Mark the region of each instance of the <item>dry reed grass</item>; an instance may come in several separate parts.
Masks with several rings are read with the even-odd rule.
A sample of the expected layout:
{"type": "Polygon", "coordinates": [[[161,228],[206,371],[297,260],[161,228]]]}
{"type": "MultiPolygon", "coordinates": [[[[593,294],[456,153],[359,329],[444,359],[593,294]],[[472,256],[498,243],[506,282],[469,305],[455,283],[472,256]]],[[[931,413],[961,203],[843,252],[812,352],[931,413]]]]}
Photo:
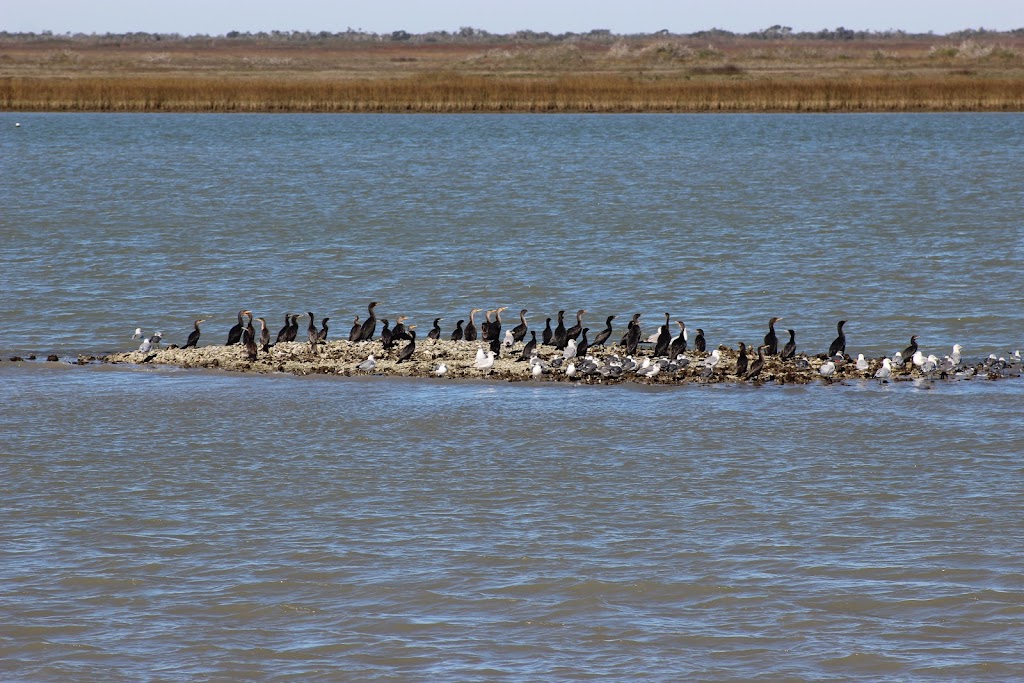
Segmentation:
{"type": "Polygon", "coordinates": [[[245,112],[693,112],[724,111],[795,112],[902,111],[1024,111],[1024,80],[1016,78],[983,78],[961,71],[938,76],[896,78],[888,75],[835,79],[744,78],[741,70],[725,67],[702,78],[644,78],[602,75],[563,76],[552,78],[518,78],[444,74],[388,79],[349,79],[151,75],[122,78],[89,77],[56,79],[20,77],[0,80],[0,109],[36,111],[245,112]]]}

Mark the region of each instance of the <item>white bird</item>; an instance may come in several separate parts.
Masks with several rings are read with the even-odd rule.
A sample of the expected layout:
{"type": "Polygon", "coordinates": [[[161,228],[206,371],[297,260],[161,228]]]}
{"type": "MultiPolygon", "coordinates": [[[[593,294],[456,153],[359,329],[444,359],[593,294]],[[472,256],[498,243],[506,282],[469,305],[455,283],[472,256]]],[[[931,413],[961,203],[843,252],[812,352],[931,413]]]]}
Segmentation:
{"type": "Polygon", "coordinates": [[[542,376],[543,370],[541,363],[537,363],[532,365],[531,374],[533,378],[538,378],[542,376]]]}
{"type": "Polygon", "coordinates": [[[136,329],[132,337],[133,340],[137,339],[141,339],[143,336],[143,332],[141,328],[136,328],[136,329]]]}
{"type": "Polygon", "coordinates": [[[819,368],[819,374],[826,378],[831,378],[835,374],[836,368],[835,363],[831,360],[829,360],[819,368]]]}
{"type": "Polygon", "coordinates": [[[570,362],[567,366],[565,370],[565,375],[571,378],[576,376],[577,372],[575,363],[570,362]]]}
{"type": "Polygon", "coordinates": [[[721,357],[720,351],[717,349],[715,349],[710,356],[703,361],[704,366],[710,368],[715,368],[719,362],[721,357]]]}
{"type": "Polygon", "coordinates": [[[929,355],[923,362],[920,367],[922,372],[929,373],[933,371],[937,368],[938,364],[938,358],[934,355],[929,355]]]}
{"type": "Polygon", "coordinates": [[[495,360],[495,356],[493,351],[488,351],[482,360],[478,357],[474,365],[475,369],[489,370],[493,367],[495,360]]]}
{"type": "Polygon", "coordinates": [[[152,343],[151,338],[147,338],[143,340],[143,341],[138,350],[144,353],[148,353],[152,348],[152,343]]]}
{"type": "Polygon", "coordinates": [[[890,359],[886,358],[883,361],[882,367],[877,370],[874,377],[882,381],[888,380],[892,374],[892,363],[890,359]]]}
{"type": "Polygon", "coordinates": [[[448,368],[444,363],[440,363],[434,370],[434,375],[438,376],[442,376],[448,373],[448,368]]]}
{"type": "Polygon", "coordinates": [[[366,360],[365,360],[357,366],[358,370],[366,372],[372,371],[376,365],[376,361],[374,356],[371,353],[366,360]]]}
{"type": "Polygon", "coordinates": [[[511,330],[506,330],[504,339],[503,343],[506,348],[511,348],[514,344],[514,338],[513,334],[511,330]]]}
{"type": "Polygon", "coordinates": [[[869,364],[862,353],[859,353],[856,362],[856,366],[857,370],[861,371],[868,370],[869,364]]]}
{"type": "Polygon", "coordinates": [[[563,351],[563,359],[568,360],[574,358],[576,355],[577,348],[577,344],[575,340],[569,339],[565,348],[563,351]]]}
{"type": "Polygon", "coordinates": [[[475,358],[475,363],[479,363],[483,361],[487,357],[482,346],[478,346],[475,358]]]}
{"type": "Polygon", "coordinates": [[[893,357],[891,362],[895,367],[900,367],[904,364],[904,360],[901,352],[896,352],[893,357]]]}
{"type": "Polygon", "coordinates": [[[913,354],[912,359],[913,365],[919,368],[922,367],[926,359],[922,352],[919,350],[913,354]]]}
{"type": "Polygon", "coordinates": [[[961,361],[962,353],[962,346],[959,344],[954,344],[950,358],[954,366],[959,366],[961,361]]]}

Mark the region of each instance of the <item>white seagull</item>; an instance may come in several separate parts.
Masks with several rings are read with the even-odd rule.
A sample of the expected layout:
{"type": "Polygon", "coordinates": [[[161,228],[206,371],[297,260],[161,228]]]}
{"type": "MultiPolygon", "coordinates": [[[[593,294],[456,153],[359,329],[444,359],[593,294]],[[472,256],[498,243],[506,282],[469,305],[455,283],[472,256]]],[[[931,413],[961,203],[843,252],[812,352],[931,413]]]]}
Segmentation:
{"type": "Polygon", "coordinates": [[[868,369],[869,365],[868,361],[864,357],[863,353],[859,353],[856,362],[856,368],[860,371],[864,371],[868,369]]]}
{"type": "Polygon", "coordinates": [[[143,336],[143,332],[141,328],[136,328],[136,329],[132,337],[133,340],[137,339],[141,339],[143,336]]]}
{"type": "Polygon", "coordinates": [[[892,363],[890,359],[884,358],[882,367],[877,370],[874,376],[877,380],[884,381],[888,380],[892,374],[892,363]]]}
{"type": "Polygon", "coordinates": [[[835,364],[831,359],[819,368],[819,374],[826,378],[831,378],[835,374],[836,368],[835,364]]]}
{"type": "Polygon", "coordinates": [[[448,368],[444,363],[440,363],[434,370],[434,375],[438,376],[442,376],[448,373],[448,368]]]}
{"type": "Polygon", "coordinates": [[[495,356],[493,351],[488,351],[483,359],[478,357],[474,364],[475,369],[489,370],[493,367],[495,360],[495,356]]]}
{"type": "Polygon", "coordinates": [[[366,372],[372,371],[376,365],[376,361],[373,355],[371,353],[367,359],[360,363],[357,367],[358,370],[366,372]]]}

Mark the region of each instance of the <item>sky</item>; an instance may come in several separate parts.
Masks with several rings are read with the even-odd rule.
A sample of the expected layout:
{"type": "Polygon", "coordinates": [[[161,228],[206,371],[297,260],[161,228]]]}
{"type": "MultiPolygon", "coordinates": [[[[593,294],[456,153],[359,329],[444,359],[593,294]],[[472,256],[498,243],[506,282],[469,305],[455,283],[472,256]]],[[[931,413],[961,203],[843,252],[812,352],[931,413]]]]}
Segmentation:
{"type": "Polygon", "coordinates": [[[879,31],[898,29],[910,32],[944,34],[968,28],[998,30],[1024,28],[1024,0],[497,0],[0,0],[0,30],[12,32],[97,33],[137,32],[222,35],[230,31],[344,31],[348,28],[381,34],[399,30],[417,33],[472,27],[494,33],[510,33],[521,30],[558,33],[607,29],[617,34],[652,33],[664,29],[677,34],[717,28],[745,34],[779,24],[800,32],[838,28],[879,31]]]}

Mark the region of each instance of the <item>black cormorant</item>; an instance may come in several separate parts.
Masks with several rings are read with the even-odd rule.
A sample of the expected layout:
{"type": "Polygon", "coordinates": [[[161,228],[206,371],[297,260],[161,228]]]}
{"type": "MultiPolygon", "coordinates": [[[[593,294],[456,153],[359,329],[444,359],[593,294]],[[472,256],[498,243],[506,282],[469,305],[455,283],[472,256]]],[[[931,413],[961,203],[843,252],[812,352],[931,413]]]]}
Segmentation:
{"type": "MultiPolygon", "coordinates": [[[[779,317],[772,317],[769,322],[769,332],[765,335],[764,340],[765,354],[770,356],[778,354],[777,353],[778,338],[774,326],[777,321],[782,319],[779,317]]],[[[761,352],[759,348],[759,353],[761,352]]]]}
{"type": "Polygon", "coordinates": [[[551,325],[551,317],[546,318],[546,324],[545,328],[542,333],[542,345],[550,345],[553,337],[553,331],[551,325]]]}
{"type": "Polygon", "coordinates": [[[706,352],[706,341],[704,335],[704,331],[700,328],[696,328],[696,335],[694,345],[695,351],[703,353],[706,352]]]}
{"type": "Polygon", "coordinates": [[[189,335],[186,343],[183,348],[189,348],[196,347],[201,334],[199,325],[205,321],[204,319],[199,319],[194,321],[194,330],[189,335]]]}
{"type": "Polygon", "coordinates": [[[612,321],[617,317],[614,315],[609,315],[606,319],[606,328],[600,332],[592,343],[592,346],[604,346],[612,333],[612,321]]]}
{"type": "Polygon", "coordinates": [[[237,324],[230,329],[227,340],[226,345],[232,345],[240,343],[243,329],[244,328],[243,317],[249,312],[243,309],[238,312],[237,320],[237,324]]]}
{"type": "Polygon", "coordinates": [[[441,331],[439,323],[443,318],[435,318],[433,322],[433,327],[428,333],[427,338],[433,340],[439,340],[441,335],[441,331]]]}
{"type": "Polygon", "coordinates": [[[838,336],[832,343],[829,349],[828,355],[830,358],[838,354],[845,354],[846,338],[843,328],[847,321],[845,320],[840,320],[837,325],[838,336]]]}
{"type": "Polygon", "coordinates": [[[365,341],[372,340],[376,330],[376,318],[374,310],[378,303],[375,301],[368,304],[368,316],[364,321],[361,327],[359,341],[365,341]]]}
{"type": "Polygon", "coordinates": [[[564,310],[559,310],[557,316],[557,324],[554,330],[552,338],[552,344],[556,350],[563,350],[567,343],[567,330],[564,324],[564,310]]]}
{"type": "Polygon", "coordinates": [[[355,314],[354,319],[354,323],[350,329],[350,333],[348,338],[350,342],[354,342],[358,341],[361,333],[361,329],[360,316],[355,314]]]}
{"type": "Polygon", "coordinates": [[[577,312],[577,323],[565,331],[567,339],[578,340],[580,334],[583,328],[582,323],[582,318],[586,311],[585,309],[579,309],[577,312]]]}
{"type": "Polygon", "coordinates": [[[408,334],[409,342],[399,353],[396,363],[401,363],[411,358],[415,350],[415,341],[416,335],[415,330],[416,326],[415,325],[408,327],[408,334]]]}
{"type": "Polygon", "coordinates": [[[530,332],[531,337],[531,341],[527,342],[524,347],[518,361],[527,361],[535,351],[537,344],[536,334],[535,330],[530,332]]]}
{"type": "Polygon", "coordinates": [[[464,329],[463,339],[469,342],[473,342],[477,340],[477,328],[475,322],[475,313],[483,309],[475,308],[470,311],[470,318],[464,329]]]}
{"type": "Polygon", "coordinates": [[[464,333],[463,326],[465,320],[461,319],[457,321],[455,330],[452,333],[450,339],[452,341],[462,341],[464,337],[464,333]]]}
{"type": "Polygon", "coordinates": [[[746,374],[748,366],[748,359],[744,342],[739,342],[737,359],[734,374],[735,375],[742,378],[746,374]]]}
{"type": "Polygon", "coordinates": [[[524,340],[528,330],[528,326],[526,320],[527,309],[522,309],[520,312],[520,324],[516,326],[512,329],[513,341],[517,343],[524,340]]]}
{"type": "Polygon", "coordinates": [[[783,348],[780,357],[781,360],[789,360],[794,358],[796,349],[795,335],[795,331],[791,329],[788,330],[789,335],[789,339],[783,348]]]}

